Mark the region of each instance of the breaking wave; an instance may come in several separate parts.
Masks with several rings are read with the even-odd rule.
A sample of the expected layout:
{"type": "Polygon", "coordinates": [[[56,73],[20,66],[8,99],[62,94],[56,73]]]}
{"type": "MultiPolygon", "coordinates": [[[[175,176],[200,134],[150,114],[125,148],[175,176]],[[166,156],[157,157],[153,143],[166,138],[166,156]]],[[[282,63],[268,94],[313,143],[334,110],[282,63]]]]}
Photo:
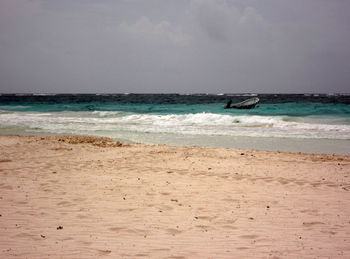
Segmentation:
{"type": "Polygon", "coordinates": [[[226,136],[269,137],[328,139],[350,139],[350,125],[342,124],[332,121],[332,122],[322,119],[303,117],[302,119],[285,116],[236,115],[208,113],[166,114],[144,114],[116,111],[85,111],[75,112],[71,111],[61,112],[47,112],[43,113],[35,112],[0,112],[0,131],[4,132],[8,129],[32,133],[71,134],[103,135],[113,137],[115,136],[127,138],[132,132],[140,134],[157,134],[161,133],[181,135],[226,136]]]}

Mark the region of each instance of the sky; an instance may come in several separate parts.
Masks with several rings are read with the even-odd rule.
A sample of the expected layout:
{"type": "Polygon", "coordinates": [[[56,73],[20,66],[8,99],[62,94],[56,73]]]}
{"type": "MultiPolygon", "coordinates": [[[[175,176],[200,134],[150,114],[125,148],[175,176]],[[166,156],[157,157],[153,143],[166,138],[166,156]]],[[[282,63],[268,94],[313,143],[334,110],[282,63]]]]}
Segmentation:
{"type": "Polygon", "coordinates": [[[0,0],[0,93],[243,93],[350,93],[350,1],[345,0],[156,0],[0,0]]]}

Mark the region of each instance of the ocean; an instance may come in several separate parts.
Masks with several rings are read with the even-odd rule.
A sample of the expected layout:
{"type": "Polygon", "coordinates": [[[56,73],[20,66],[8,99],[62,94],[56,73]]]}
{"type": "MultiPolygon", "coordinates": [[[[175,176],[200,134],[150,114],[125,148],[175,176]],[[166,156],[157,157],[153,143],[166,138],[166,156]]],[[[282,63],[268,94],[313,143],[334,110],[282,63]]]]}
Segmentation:
{"type": "Polygon", "coordinates": [[[0,134],[42,135],[73,134],[78,135],[107,136],[119,141],[152,144],[191,145],[272,150],[302,152],[350,154],[350,95],[337,94],[181,94],[19,94],[0,94],[0,134]],[[248,110],[222,109],[229,99],[236,103],[255,96],[259,97],[260,102],[256,108],[248,110]]]}

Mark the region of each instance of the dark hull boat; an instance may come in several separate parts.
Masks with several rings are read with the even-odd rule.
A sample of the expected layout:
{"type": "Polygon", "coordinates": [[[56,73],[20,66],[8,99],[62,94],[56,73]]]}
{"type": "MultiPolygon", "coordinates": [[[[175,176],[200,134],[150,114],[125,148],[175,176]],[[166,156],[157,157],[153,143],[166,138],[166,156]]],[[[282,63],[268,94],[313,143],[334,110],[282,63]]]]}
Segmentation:
{"type": "Polygon", "coordinates": [[[251,109],[255,107],[258,103],[260,98],[254,97],[238,103],[232,104],[232,103],[231,99],[226,105],[224,108],[226,109],[230,108],[241,109],[251,109]]]}

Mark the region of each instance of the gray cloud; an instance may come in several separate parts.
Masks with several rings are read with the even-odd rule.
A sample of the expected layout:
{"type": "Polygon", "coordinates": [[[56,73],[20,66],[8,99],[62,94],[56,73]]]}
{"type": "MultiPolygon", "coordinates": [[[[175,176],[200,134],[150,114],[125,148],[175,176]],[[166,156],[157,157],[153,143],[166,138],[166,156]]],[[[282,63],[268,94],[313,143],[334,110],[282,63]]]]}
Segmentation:
{"type": "Polygon", "coordinates": [[[13,0],[3,0],[0,4],[0,92],[191,92],[349,92],[350,72],[350,53],[348,45],[350,38],[350,20],[347,15],[350,5],[347,1],[282,1],[269,0],[265,2],[253,0],[243,1],[208,0],[178,1],[117,1],[105,0],[99,1],[13,0]]]}

